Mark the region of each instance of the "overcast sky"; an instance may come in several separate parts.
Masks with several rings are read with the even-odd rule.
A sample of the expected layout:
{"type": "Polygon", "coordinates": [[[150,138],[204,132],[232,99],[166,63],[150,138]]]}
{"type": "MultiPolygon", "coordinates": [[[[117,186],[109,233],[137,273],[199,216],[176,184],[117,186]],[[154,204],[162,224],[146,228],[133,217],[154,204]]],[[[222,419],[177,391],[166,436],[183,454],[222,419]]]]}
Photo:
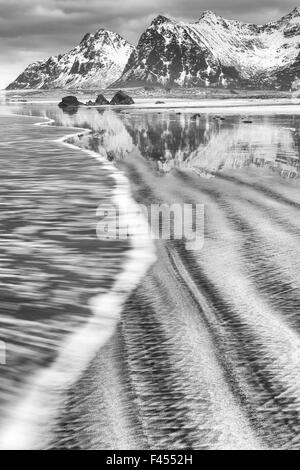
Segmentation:
{"type": "Polygon", "coordinates": [[[86,32],[94,32],[101,27],[116,31],[132,43],[136,43],[140,35],[156,15],[161,14],[180,19],[196,20],[204,10],[211,10],[229,19],[238,19],[249,22],[262,23],[276,19],[291,11],[296,5],[294,0],[156,0],[0,0],[0,34],[1,38],[0,59],[0,89],[4,87],[21,73],[28,64],[36,60],[67,51],[79,43],[86,32]]]}

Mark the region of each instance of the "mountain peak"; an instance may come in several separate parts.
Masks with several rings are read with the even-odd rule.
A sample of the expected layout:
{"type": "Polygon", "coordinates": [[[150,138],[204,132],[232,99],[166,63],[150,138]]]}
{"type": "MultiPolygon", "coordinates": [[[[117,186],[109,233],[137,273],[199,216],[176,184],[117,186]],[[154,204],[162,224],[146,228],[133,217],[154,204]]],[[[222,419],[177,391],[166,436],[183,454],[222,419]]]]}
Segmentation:
{"type": "Polygon", "coordinates": [[[292,10],[291,15],[296,16],[300,16],[300,7],[296,7],[292,10]]]}
{"type": "Polygon", "coordinates": [[[88,33],[84,36],[79,45],[64,54],[60,54],[56,57],[51,57],[37,63],[31,64],[24,71],[13,83],[8,86],[8,89],[46,88],[87,88],[91,87],[104,88],[108,86],[114,82],[116,77],[121,76],[125,66],[134,48],[133,46],[118,34],[101,28],[94,34],[88,33]]]}
{"type": "Polygon", "coordinates": [[[105,28],[101,28],[97,30],[96,34],[86,33],[82,40],[80,44],[82,44],[86,43],[90,40],[99,40],[100,38],[113,37],[119,38],[120,36],[116,33],[105,29],[105,28]]]}
{"type": "Polygon", "coordinates": [[[206,11],[203,11],[200,17],[201,18],[211,17],[215,17],[217,16],[213,11],[209,10],[204,10],[206,11]]]}
{"type": "Polygon", "coordinates": [[[92,35],[91,33],[86,33],[82,39],[80,43],[81,44],[85,43],[92,35]]]}
{"type": "Polygon", "coordinates": [[[219,17],[213,11],[209,10],[205,10],[201,15],[198,20],[198,22],[202,20],[206,20],[207,21],[211,20],[215,20],[219,17]]]}
{"type": "Polygon", "coordinates": [[[285,21],[289,21],[295,19],[299,19],[300,17],[300,7],[295,7],[291,12],[283,16],[279,21],[280,22],[285,21]]]}
{"type": "Polygon", "coordinates": [[[172,20],[163,15],[159,15],[152,21],[151,25],[158,25],[166,23],[171,23],[172,21],[172,20]]]}
{"type": "Polygon", "coordinates": [[[107,30],[103,28],[99,28],[95,34],[95,38],[105,37],[110,36],[118,36],[118,34],[111,31],[107,30]]]}

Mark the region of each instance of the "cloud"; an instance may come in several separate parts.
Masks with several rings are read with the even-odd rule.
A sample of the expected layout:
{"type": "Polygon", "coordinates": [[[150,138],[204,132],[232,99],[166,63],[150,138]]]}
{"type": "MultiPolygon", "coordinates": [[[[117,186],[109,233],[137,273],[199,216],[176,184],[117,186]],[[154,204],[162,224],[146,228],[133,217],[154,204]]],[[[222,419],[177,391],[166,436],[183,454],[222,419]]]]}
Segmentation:
{"type": "Polygon", "coordinates": [[[42,59],[54,54],[67,51],[78,43],[86,32],[94,32],[101,27],[116,31],[130,41],[136,43],[140,35],[158,13],[179,19],[196,20],[204,10],[208,9],[227,18],[239,19],[244,21],[262,23],[276,19],[294,8],[294,0],[251,0],[201,0],[150,0],[144,2],[136,0],[72,0],[0,0],[0,38],[1,42],[0,59],[0,88],[5,86],[24,70],[25,66],[38,59],[42,59]]]}

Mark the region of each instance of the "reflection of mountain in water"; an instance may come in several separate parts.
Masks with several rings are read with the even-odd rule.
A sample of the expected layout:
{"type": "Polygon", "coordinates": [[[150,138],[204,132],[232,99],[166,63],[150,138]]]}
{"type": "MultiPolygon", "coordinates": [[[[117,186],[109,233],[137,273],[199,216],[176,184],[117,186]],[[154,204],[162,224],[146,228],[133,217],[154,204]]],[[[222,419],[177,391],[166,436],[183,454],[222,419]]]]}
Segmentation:
{"type": "MultiPolygon", "coordinates": [[[[172,161],[179,163],[185,161],[193,151],[209,141],[211,130],[206,119],[201,120],[197,119],[193,120],[189,114],[173,115],[169,114],[165,115],[157,114],[142,114],[129,117],[126,123],[128,131],[132,137],[135,145],[139,148],[140,152],[148,159],[163,163],[172,161]]],[[[218,126],[215,122],[214,128],[218,126]]]]}
{"type": "Polygon", "coordinates": [[[241,116],[232,116],[222,120],[217,117],[206,115],[195,118],[193,114],[177,113],[117,113],[111,110],[81,108],[74,114],[64,113],[56,107],[41,110],[39,106],[31,107],[31,114],[50,118],[60,125],[68,127],[78,127],[92,130],[90,134],[81,134],[71,140],[73,144],[96,151],[110,160],[123,159],[136,148],[148,160],[152,162],[157,169],[166,173],[175,168],[192,170],[201,176],[210,177],[223,170],[249,167],[260,168],[269,168],[288,178],[298,177],[300,171],[299,152],[300,142],[296,123],[295,128],[291,126],[296,118],[291,117],[257,116],[249,123],[245,123],[241,116]]]}
{"type": "Polygon", "coordinates": [[[202,175],[211,175],[223,169],[248,167],[250,166],[271,168],[279,171],[283,176],[296,177],[299,173],[299,149],[296,132],[293,128],[284,127],[284,123],[265,118],[256,118],[253,123],[245,123],[239,118],[230,118],[224,122],[207,116],[195,119],[189,115],[146,115],[142,114],[129,119],[127,127],[135,144],[146,158],[157,162],[158,169],[167,172],[174,167],[182,169],[190,168],[202,175]]]}
{"type": "Polygon", "coordinates": [[[78,127],[87,128],[93,131],[89,134],[76,136],[72,138],[71,142],[81,147],[90,149],[111,160],[124,159],[134,148],[132,139],[128,133],[121,119],[113,111],[109,110],[86,109],[82,108],[77,114],[72,116],[64,114],[59,114],[59,122],[61,125],[68,126],[72,125],[78,127]]]}
{"type": "Polygon", "coordinates": [[[26,110],[26,114],[43,117],[53,120],[55,124],[60,126],[86,129],[92,132],[87,133],[78,133],[67,140],[77,146],[97,152],[102,156],[111,160],[116,160],[124,158],[129,153],[133,151],[134,147],[132,140],[123,122],[113,110],[105,110],[98,108],[77,108],[75,113],[72,109],[66,112],[56,107],[42,109],[38,106],[34,106],[26,110]]]}

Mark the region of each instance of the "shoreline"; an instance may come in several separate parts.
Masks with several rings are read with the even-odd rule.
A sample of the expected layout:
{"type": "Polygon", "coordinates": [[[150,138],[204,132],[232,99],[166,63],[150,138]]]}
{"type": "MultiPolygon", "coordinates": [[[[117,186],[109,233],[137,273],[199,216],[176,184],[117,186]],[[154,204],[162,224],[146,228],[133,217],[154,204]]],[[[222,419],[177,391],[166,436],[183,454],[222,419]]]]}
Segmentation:
{"type": "MultiPolygon", "coordinates": [[[[211,100],[199,100],[173,99],[167,98],[160,103],[154,103],[155,99],[136,99],[135,104],[129,105],[107,105],[89,106],[83,105],[78,107],[78,109],[90,109],[107,110],[128,113],[131,111],[136,112],[150,111],[167,112],[189,113],[194,112],[212,114],[218,113],[221,114],[238,114],[243,113],[252,115],[265,113],[270,114],[300,114],[300,100],[291,101],[286,99],[270,100],[266,99],[248,100],[240,99],[223,101],[219,99],[211,100]]],[[[17,102],[2,103],[9,108],[20,105],[24,106],[33,104],[38,105],[43,105],[47,104],[56,106],[60,99],[54,101],[44,100],[29,100],[25,102],[17,102]]]]}
{"type": "MultiPolygon", "coordinates": [[[[113,335],[119,322],[123,306],[133,291],[156,260],[156,252],[154,244],[141,236],[148,228],[147,221],[142,228],[139,218],[138,222],[141,231],[131,237],[131,248],[126,255],[125,262],[112,287],[107,293],[97,295],[89,300],[89,306],[93,314],[87,322],[70,336],[62,347],[55,362],[48,367],[39,371],[33,378],[33,384],[22,401],[16,405],[0,433],[0,450],[24,450],[45,448],[51,436],[51,425],[57,413],[65,391],[76,383],[82,373],[89,365],[97,353],[113,335]],[[52,407],[47,407],[48,403],[52,403],[52,407]],[[84,349],[85,355],[80,354],[84,349]]],[[[81,128],[70,128],[79,130],[75,133],[67,135],[54,141],[70,148],[78,149],[99,161],[105,168],[110,170],[111,177],[115,180],[117,186],[113,189],[112,200],[119,209],[120,213],[129,216],[127,220],[128,226],[136,228],[135,214],[127,214],[128,207],[134,208],[138,206],[132,196],[129,182],[126,176],[111,163],[105,160],[97,153],[69,143],[68,139],[83,133],[88,134],[92,130],[81,128]]],[[[54,120],[41,117],[42,121],[32,124],[39,126],[50,126],[54,120]]],[[[19,115],[26,118],[33,116],[19,115]]]]}

